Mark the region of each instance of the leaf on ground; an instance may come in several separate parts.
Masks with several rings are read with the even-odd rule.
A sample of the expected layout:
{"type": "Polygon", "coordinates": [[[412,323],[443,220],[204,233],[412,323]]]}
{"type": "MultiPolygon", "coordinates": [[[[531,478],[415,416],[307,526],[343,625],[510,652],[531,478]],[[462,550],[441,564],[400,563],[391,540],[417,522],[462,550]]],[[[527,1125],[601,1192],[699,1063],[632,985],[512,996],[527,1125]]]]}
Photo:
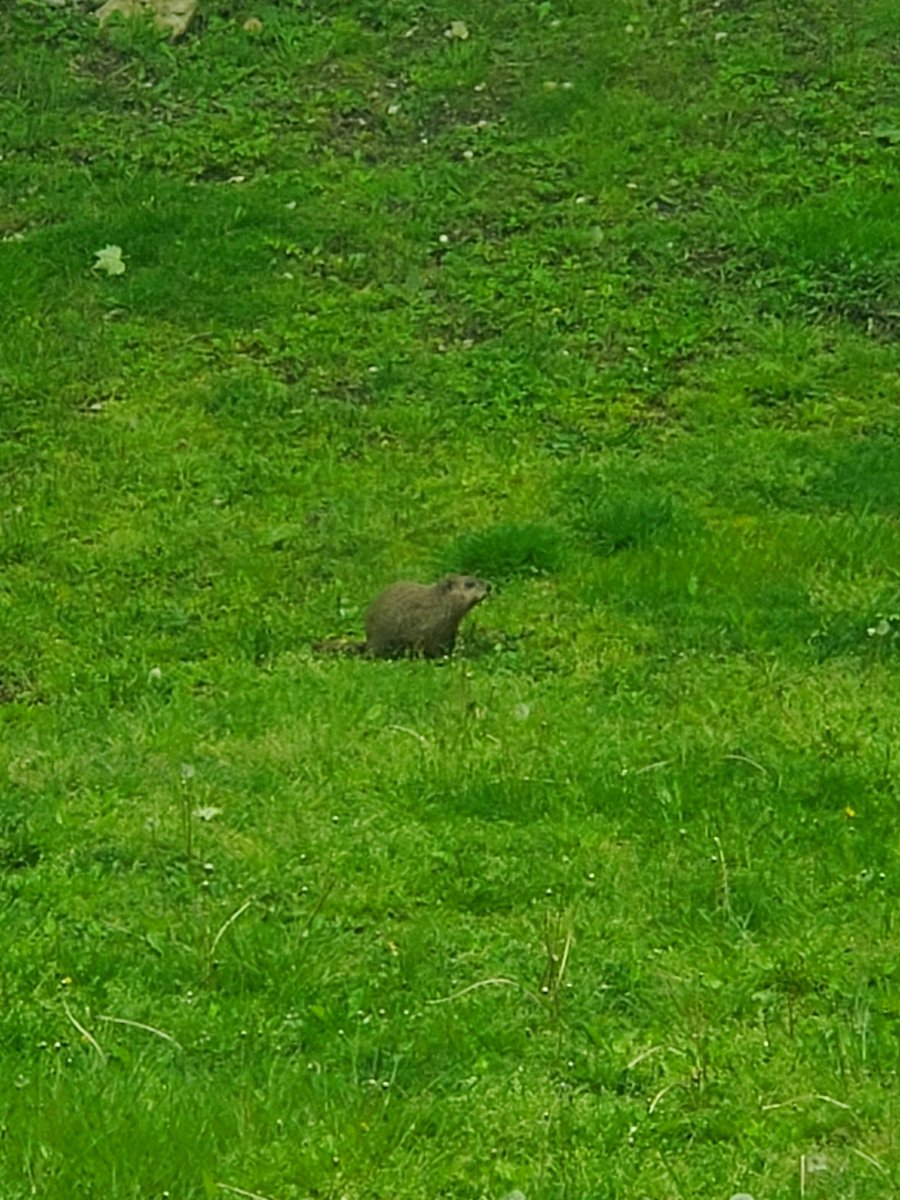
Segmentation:
{"type": "Polygon", "coordinates": [[[465,22],[461,20],[453,20],[445,31],[444,36],[452,40],[465,40],[469,38],[469,30],[465,22]]]}
{"type": "Polygon", "coordinates": [[[127,18],[149,10],[153,15],[156,24],[159,28],[168,30],[173,38],[180,37],[188,27],[197,7],[198,0],[106,0],[95,13],[102,25],[116,12],[127,18]]]}
{"type": "Polygon", "coordinates": [[[111,276],[125,274],[126,266],[123,260],[121,247],[114,245],[108,245],[95,252],[96,261],[93,265],[94,270],[104,271],[111,276]]]}

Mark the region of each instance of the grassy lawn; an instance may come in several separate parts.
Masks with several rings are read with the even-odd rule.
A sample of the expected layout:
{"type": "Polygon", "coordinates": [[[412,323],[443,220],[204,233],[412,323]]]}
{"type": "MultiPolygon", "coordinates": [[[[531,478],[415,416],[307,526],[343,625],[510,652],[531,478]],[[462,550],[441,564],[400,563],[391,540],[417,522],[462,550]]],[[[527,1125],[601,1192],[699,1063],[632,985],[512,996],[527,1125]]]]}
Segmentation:
{"type": "Polygon", "coordinates": [[[900,1193],[900,255],[900,13],[895,0],[627,0],[279,0],[207,0],[187,37],[173,45],[137,23],[97,29],[82,1],[8,0],[0,15],[0,1187],[3,1200],[313,1200],[730,1200],[889,1200],[900,1193]],[[313,641],[359,634],[367,601],[398,577],[431,581],[446,569],[478,573],[496,589],[466,622],[453,660],[388,662],[316,656],[313,641]]]}

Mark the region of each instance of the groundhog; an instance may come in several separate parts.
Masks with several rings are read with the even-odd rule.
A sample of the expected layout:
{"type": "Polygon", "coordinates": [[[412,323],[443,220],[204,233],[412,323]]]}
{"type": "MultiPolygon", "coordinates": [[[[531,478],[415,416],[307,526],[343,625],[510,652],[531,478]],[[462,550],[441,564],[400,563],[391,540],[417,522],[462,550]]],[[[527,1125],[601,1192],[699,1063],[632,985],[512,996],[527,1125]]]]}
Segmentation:
{"type": "Polygon", "coordinates": [[[366,652],[373,657],[389,658],[405,655],[421,655],[431,658],[451,653],[454,647],[459,624],[465,615],[489,594],[491,584],[470,576],[451,574],[430,586],[400,581],[383,590],[371,605],[365,617],[366,652]]]}
{"type": "Polygon", "coordinates": [[[460,622],[469,611],[489,594],[492,586],[483,580],[469,576],[450,574],[431,586],[402,581],[390,585],[376,597],[365,615],[366,642],[352,643],[341,640],[319,643],[315,647],[318,651],[337,653],[358,653],[377,658],[393,658],[405,656],[435,658],[452,652],[460,622]]]}

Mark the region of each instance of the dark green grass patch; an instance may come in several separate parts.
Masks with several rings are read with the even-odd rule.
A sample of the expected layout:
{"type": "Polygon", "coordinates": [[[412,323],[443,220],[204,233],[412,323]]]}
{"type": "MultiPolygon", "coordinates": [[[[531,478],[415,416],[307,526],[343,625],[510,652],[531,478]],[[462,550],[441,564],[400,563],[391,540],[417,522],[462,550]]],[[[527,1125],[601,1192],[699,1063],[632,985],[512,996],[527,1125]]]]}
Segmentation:
{"type": "Polygon", "coordinates": [[[900,294],[896,289],[897,267],[900,262],[900,243],[896,229],[894,198],[889,188],[877,192],[849,187],[825,198],[810,199],[788,209],[768,209],[755,217],[753,235],[763,266],[764,285],[776,297],[774,307],[790,298],[810,314],[839,313],[850,320],[878,326],[882,331],[893,327],[900,294]]]}
{"type": "Polygon", "coordinates": [[[444,562],[445,567],[495,580],[503,580],[522,575],[552,574],[559,570],[564,560],[566,546],[563,535],[551,526],[535,524],[503,524],[466,534],[447,550],[444,562]]]}
{"type": "Polygon", "coordinates": [[[814,490],[821,501],[828,506],[862,514],[871,513],[894,519],[900,515],[900,443],[893,438],[878,436],[864,439],[858,438],[836,448],[814,490]]]}
{"type": "Polygon", "coordinates": [[[639,477],[628,483],[621,483],[593,472],[582,472],[565,486],[566,512],[571,523],[593,552],[603,555],[630,548],[645,547],[671,536],[676,524],[675,509],[672,497],[655,490],[639,477]]]}
{"type": "Polygon", "coordinates": [[[644,630],[654,645],[690,650],[702,647],[711,652],[779,651],[789,655],[860,654],[865,657],[886,652],[893,643],[890,617],[898,592],[889,567],[897,532],[880,522],[860,526],[843,522],[808,525],[803,518],[786,523],[778,534],[771,525],[765,535],[754,520],[728,522],[640,554],[614,558],[601,572],[593,572],[586,600],[619,607],[622,612],[650,623],[644,630]],[[867,560],[866,577],[859,574],[863,544],[883,546],[887,556],[882,562],[867,560]]]}

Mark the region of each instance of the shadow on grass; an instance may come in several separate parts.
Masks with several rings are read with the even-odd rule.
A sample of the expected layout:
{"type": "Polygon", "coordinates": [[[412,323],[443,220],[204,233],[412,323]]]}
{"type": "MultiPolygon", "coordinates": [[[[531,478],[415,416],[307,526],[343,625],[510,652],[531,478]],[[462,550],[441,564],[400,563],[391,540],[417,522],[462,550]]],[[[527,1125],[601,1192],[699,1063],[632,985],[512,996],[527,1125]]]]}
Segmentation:
{"type": "Polygon", "coordinates": [[[841,446],[833,453],[828,464],[812,487],[812,496],[833,509],[849,511],[868,511],[890,516],[900,515],[900,444],[893,438],[882,437],[871,439],[860,439],[841,446]]]}
{"type": "Polygon", "coordinates": [[[597,603],[612,604],[630,618],[637,618],[655,628],[659,649],[666,653],[701,650],[708,653],[756,652],[805,646],[821,624],[821,618],[811,600],[804,570],[793,576],[777,556],[758,547],[751,548],[721,532],[671,547],[655,548],[652,552],[617,561],[618,571],[608,571],[592,595],[597,603]]]}

